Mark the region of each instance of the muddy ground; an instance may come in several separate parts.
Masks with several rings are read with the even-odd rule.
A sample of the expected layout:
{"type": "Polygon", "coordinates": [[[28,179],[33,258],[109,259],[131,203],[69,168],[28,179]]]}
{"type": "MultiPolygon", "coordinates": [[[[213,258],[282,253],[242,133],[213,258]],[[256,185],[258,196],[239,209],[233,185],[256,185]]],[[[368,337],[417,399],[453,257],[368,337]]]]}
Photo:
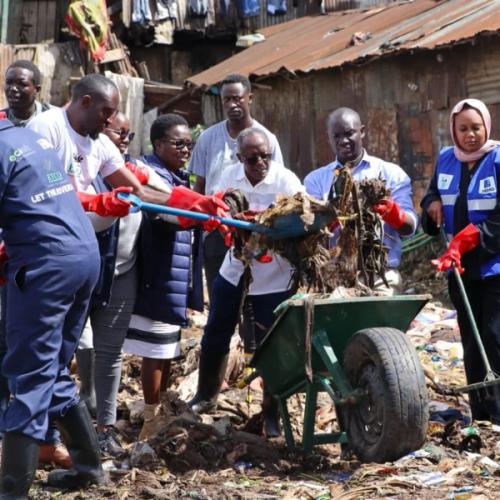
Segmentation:
{"type": "MultiPolygon", "coordinates": [[[[286,449],[283,437],[269,441],[258,435],[261,425],[258,415],[262,394],[257,380],[249,389],[236,389],[234,384],[242,369],[242,358],[236,349],[231,363],[230,386],[222,393],[219,412],[196,422],[181,399],[187,399],[196,385],[196,352],[204,317],[196,315],[189,329],[184,332],[185,356],[176,362],[172,390],[164,402],[165,410],[178,418],[166,419],[161,433],[147,444],[135,444],[140,428],[140,410],[139,359],[129,358],[125,361],[123,379],[119,397],[120,401],[118,428],[120,437],[130,455],[121,461],[105,459],[104,464],[112,479],[108,486],[72,493],[55,492],[43,486],[48,470],[39,470],[32,496],[41,500],[46,498],[125,499],[129,498],[254,499],[318,499],[421,498],[496,499],[500,490],[500,428],[487,423],[476,423],[472,429],[459,420],[449,423],[431,421],[424,448],[394,462],[382,464],[362,464],[355,459],[342,460],[339,445],[319,445],[308,455],[286,449]],[[472,433],[479,436],[464,446],[465,438],[472,433]]],[[[464,381],[456,317],[446,297],[446,282],[429,267],[428,260],[440,245],[435,243],[406,256],[402,267],[407,293],[433,293],[433,299],[414,321],[408,334],[416,347],[426,371],[431,409],[441,415],[451,407],[466,419],[469,411],[466,399],[447,395],[446,388],[464,381]]],[[[323,431],[335,430],[336,418],[331,400],[322,395],[317,410],[317,429],[323,431]]],[[[289,408],[296,439],[300,439],[303,405],[303,396],[291,397],[289,408]]]]}

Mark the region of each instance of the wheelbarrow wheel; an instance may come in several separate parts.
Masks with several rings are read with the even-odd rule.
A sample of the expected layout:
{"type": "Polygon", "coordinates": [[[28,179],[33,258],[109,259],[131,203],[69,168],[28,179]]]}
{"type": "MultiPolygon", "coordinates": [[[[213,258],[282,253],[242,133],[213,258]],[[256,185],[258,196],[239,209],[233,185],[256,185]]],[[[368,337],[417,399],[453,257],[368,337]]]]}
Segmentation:
{"type": "Polygon", "coordinates": [[[417,355],[411,343],[404,333],[394,328],[370,328],[361,330],[352,336],[344,352],[343,367],[352,386],[365,391],[366,397],[355,404],[343,406],[342,419],[347,432],[350,447],[362,462],[383,462],[395,460],[423,445],[428,427],[428,404],[424,374],[417,355]]]}

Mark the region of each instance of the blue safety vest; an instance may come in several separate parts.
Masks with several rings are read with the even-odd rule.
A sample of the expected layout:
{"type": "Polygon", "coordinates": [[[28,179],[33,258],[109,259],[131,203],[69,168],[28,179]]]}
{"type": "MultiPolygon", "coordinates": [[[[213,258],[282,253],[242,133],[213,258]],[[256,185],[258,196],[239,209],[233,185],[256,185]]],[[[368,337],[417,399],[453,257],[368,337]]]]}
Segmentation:
{"type": "MultiPolygon", "coordinates": [[[[467,192],[468,217],[470,223],[476,225],[487,219],[491,212],[497,206],[498,186],[498,179],[500,179],[500,148],[497,147],[482,158],[478,167],[475,171],[469,184],[467,192]]],[[[452,146],[443,149],[440,153],[436,170],[436,181],[443,206],[444,226],[449,240],[454,236],[454,208],[456,200],[460,192],[461,162],[456,158],[452,146]]],[[[485,277],[500,274],[500,254],[481,264],[481,277],[485,277]]]]}

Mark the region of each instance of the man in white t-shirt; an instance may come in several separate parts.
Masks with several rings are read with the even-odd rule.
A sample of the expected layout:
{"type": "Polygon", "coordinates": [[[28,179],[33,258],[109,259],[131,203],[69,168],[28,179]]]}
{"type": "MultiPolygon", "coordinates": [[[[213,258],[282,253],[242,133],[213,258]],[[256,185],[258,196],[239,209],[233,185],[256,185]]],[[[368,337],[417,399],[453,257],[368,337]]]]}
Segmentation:
{"type": "Polygon", "coordinates": [[[109,138],[102,133],[119,109],[119,90],[112,81],[100,74],[90,74],[85,76],[73,87],[71,101],[65,109],[54,108],[35,118],[28,124],[30,128],[44,137],[57,152],[73,185],[78,192],[79,197],[85,210],[94,212],[101,216],[127,216],[130,203],[116,198],[116,191],[127,187],[144,201],[215,215],[225,215],[228,208],[218,197],[201,195],[182,187],[175,187],[171,193],[164,193],[148,186],[149,178],[143,175],[139,178],[127,168],[118,150],[109,138]],[[92,194],[85,193],[98,173],[116,190],[112,192],[92,194]]]}
{"type": "MultiPolygon", "coordinates": [[[[230,341],[237,323],[243,291],[242,277],[244,270],[243,263],[235,257],[231,249],[227,254],[213,285],[211,306],[201,345],[198,386],[197,395],[188,403],[194,411],[201,413],[214,409],[223,379],[229,350],[230,341]]],[[[259,128],[248,128],[238,135],[238,157],[241,162],[227,168],[221,181],[222,190],[231,187],[242,190],[247,196],[251,210],[263,210],[273,203],[279,194],[292,195],[304,190],[300,181],[294,173],[272,160],[271,146],[266,133],[259,128]]],[[[269,252],[272,261],[265,263],[253,260],[251,266],[252,279],[247,298],[252,303],[256,327],[255,335],[257,345],[261,342],[268,328],[272,325],[274,318],[273,311],[280,303],[288,298],[291,294],[293,268],[287,260],[276,254],[269,252]]],[[[272,397],[264,393],[263,410],[265,431],[268,436],[275,436],[279,434],[279,423],[277,407],[272,397]]]]}
{"type": "MultiPolygon", "coordinates": [[[[221,85],[220,92],[224,114],[228,118],[208,128],[199,137],[194,148],[189,165],[189,170],[196,175],[195,191],[202,193],[212,194],[221,189],[227,168],[238,162],[237,137],[242,130],[253,127],[263,130],[269,139],[272,160],[281,166],[283,162],[282,154],[276,136],[268,130],[256,120],[252,118],[250,110],[253,96],[249,79],[242,75],[235,74],[226,76],[221,85]]],[[[206,237],[204,244],[204,262],[208,291],[210,295],[213,282],[221,265],[227,250],[221,236],[217,230],[206,237]]]]}
{"type": "Polygon", "coordinates": [[[118,110],[119,102],[119,91],[113,82],[98,73],[84,76],[73,88],[71,101],[66,109],[54,108],[47,111],[47,115],[39,115],[30,122],[28,127],[43,136],[56,150],[75,189],[85,193],[99,172],[112,187],[129,186],[136,192],[141,192],[142,186],[133,174],[123,168],[124,162],[118,150],[107,136],[101,133],[109,124],[111,119],[118,110]]]}

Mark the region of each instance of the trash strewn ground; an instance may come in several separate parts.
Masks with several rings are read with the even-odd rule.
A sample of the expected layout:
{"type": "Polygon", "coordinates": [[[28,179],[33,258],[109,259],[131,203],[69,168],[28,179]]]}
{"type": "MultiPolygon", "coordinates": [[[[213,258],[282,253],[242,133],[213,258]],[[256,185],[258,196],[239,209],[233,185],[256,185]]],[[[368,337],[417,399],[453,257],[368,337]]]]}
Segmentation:
{"type": "MultiPolygon", "coordinates": [[[[140,359],[126,358],[119,398],[119,420],[116,427],[129,456],[119,461],[104,459],[104,465],[111,477],[110,485],[79,492],[59,494],[43,486],[48,470],[38,470],[32,498],[108,498],[112,499],[145,498],[173,499],[178,498],[207,499],[331,499],[408,498],[497,499],[500,486],[500,428],[485,422],[471,424],[469,407],[465,398],[450,395],[449,388],[464,383],[463,354],[454,310],[449,305],[443,291],[446,285],[442,277],[435,276],[434,289],[418,289],[425,282],[413,278],[414,274],[429,272],[414,262],[411,267],[413,274],[407,274],[406,286],[413,292],[432,292],[441,299],[430,302],[415,318],[408,333],[417,349],[427,377],[431,419],[426,443],[422,448],[394,462],[382,464],[361,464],[358,460],[341,460],[339,445],[319,445],[307,456],[287,449],[283,438],[268,440],[261,436],[262,423],[259,416],[262,393],[258,379],[245,389],[235,388],[244,366],[243,355],[237,336],[233,339],[231,360],[228,367],[226,388],[221,395],[218,413],[200,418],[192,414],[185,403],[196,388],[198,346],[205,316],[200,314],[192,315],[191,326],[184,334],[184,355],[175,365],[172,388],[163,401],[164,412],[159,427],[162,431],[147,443],[136,443],[141,424],[142,410],[139,376],[140,359]]],[[[330,399],[321,394],[317,410],[317,429],[327,432],[336,427],[336,415],[330,399]]],[[[289,408],[295,437],[300,438],[304,398],[297,395],[290,400],[289,408]]]]}

